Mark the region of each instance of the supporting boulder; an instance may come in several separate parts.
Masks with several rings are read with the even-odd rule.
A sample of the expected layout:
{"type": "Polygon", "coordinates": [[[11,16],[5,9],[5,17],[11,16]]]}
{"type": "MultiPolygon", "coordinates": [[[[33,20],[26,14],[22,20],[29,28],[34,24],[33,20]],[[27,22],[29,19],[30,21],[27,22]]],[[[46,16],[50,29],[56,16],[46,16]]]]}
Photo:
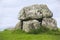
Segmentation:
{"type": "Polygon", "coordinates": [[[50,29],[51,30],[57,30],[57,24],[55,20],[56,19],[50,18],[43,18],[42,22],[42,26],[43,26],[50,29]]]}
{"type": "Polygon", "coordinates": [[[23,21],[23,30],[27,32],[28,32],[33,29],[37,29],[40,28],[41,25],[39,24],[42,23],[36,20],[30,20],[28,21],[23,21]]]}

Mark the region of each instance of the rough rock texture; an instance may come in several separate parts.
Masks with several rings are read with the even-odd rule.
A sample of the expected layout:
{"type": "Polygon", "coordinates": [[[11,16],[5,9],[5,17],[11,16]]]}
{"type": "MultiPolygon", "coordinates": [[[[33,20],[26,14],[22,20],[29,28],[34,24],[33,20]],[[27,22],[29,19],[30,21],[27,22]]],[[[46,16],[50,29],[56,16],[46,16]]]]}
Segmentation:
{"type": "Polygon", "coordinates": [[[39,21],[35,20],[30,20],[28,21],[23,21],[23,31],[24,29],[27,33],[28,32],[33,29],[37,29],[41,27],[39,26],[41,26],[39,21]]]}
{"type": "Polygon", "coordinates": [[[52,18],[43,18],[42,22],[42,26],[49,28],[51,31],[51,29],[56,30],[57,29],[57,25],[55,20],[52,18]]]}
{"type": "Polygon", "coordinates": [[[52,17],[53,15],[53,14],[48,8],[46,5],[34,5],[26,7],[22,9],[21,8],[19,19],[21,20],[34,19],[38,19],[44,17],[52,17]]]}
{"type": "Polygon", "coordinates": [[[32,29],[37,29],[43,26],[52,30],[53,29],[57,30],[55,29],[57,29],[57,24],[55,20],[56,19],[51,18],[53,17],[53,14],[47,6],[47,5],[40,4],[42,5],[40,5],[36,4],[38,5],[27,6],[29,7],[24,7],[24,8],[20,10],[18,19],[21,21],[22,22],[20,22],[16,25],[16,29],[21,29],[27,32],[28,32],[32,29]]]}
{"type": "Polygon", "coordinates": [[[22,26],[20,25],[22,24],[20,20],[16,25],[15,28],[16,29],[21,29],[22,26]]]}

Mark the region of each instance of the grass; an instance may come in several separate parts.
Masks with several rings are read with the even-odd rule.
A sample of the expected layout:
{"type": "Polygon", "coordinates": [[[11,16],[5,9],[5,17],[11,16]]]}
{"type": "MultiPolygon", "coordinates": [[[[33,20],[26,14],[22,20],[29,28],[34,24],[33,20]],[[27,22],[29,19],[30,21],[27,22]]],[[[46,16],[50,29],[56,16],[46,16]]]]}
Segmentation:
{"type": "Polygon", "coordinates": [[[20,30],[13,31],[9,30],[5,30],[5,31],[0,32],[0,40],[60,40],[60,31],[56,32],[58,31],[52,32],[54,31],[45,32],[37,34],[29,34],[24,32],[20,30]]]}

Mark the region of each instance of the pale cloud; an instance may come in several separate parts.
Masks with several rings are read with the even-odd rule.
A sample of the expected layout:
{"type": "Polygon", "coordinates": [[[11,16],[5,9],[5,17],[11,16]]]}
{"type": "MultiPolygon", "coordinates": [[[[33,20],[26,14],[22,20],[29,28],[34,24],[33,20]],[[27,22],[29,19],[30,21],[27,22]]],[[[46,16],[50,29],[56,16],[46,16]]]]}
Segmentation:
{"type": "Polygon", "coordinates": [[[16,5],[16,8],[18,4],[18,0],[2,0],[0,4],[0,7],[15,7],[16,5]]]}

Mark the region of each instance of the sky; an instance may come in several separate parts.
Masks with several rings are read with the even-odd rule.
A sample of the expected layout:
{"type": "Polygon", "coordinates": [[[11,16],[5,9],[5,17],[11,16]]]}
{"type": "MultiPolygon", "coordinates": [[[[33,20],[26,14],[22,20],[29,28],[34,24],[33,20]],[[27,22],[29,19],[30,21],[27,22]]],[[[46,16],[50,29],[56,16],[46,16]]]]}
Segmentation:
{"type": "Polygon", "coordinates": [[[53,13],[53,18],[56,19],[58,28],[60,28],[60,0],[0,0],[0,30],[3,30],[7,28],[15,27],[16,23],[20,20],[18,20],[18,16],[19,12],[23,7],[28,6],[35,4],[46,4],[48,7],[53,13]]]}

